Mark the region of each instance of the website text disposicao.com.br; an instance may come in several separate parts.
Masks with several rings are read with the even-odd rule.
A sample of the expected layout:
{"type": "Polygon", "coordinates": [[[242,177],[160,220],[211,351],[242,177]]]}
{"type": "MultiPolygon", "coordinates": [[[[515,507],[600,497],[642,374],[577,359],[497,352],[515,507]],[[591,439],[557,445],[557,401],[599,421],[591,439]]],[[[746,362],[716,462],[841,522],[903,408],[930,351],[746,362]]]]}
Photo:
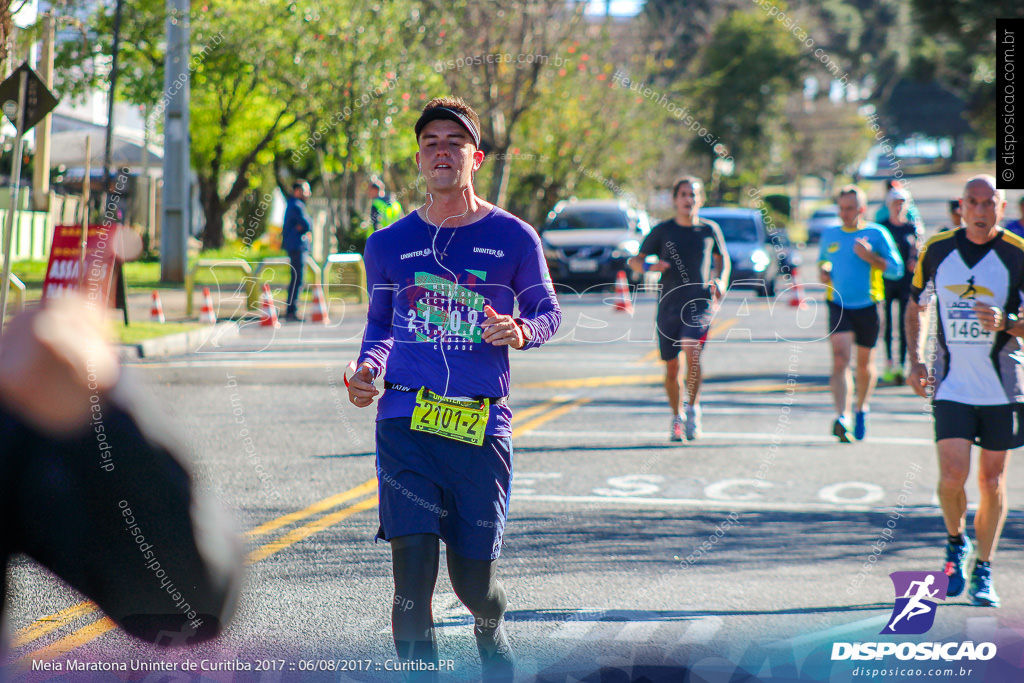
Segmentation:
{"type": "Polygon", "coordinates": [[[892,677],[898,680],[915,680],[919,678],[935,678],[945,680],[952,680],[958,678],[969,678],[974,673],[974,667],[969,666],[923,667],[918,668],[893,666],[885,667],[870,667],[864,666],[854,668],[850,675],[857,678],[872,679],[883,677],[892,677]]]}

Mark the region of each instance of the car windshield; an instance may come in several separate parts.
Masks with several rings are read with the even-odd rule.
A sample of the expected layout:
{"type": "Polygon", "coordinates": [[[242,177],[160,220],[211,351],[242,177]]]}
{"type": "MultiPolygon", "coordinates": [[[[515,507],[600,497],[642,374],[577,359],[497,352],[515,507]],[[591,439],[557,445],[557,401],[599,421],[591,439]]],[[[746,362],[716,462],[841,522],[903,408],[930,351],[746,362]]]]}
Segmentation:
{"type": "Polygon", "coordinates": [[[815,211],[812,215],[812,219],[817,218],[830,218],[838,216],[838,208],[829,208],[827,209],[820,209],[815,211]]]}
{"type": "Polygon", "coordinates": [[[630,228],[626,213],[620,210],[612,209],[568,209],[561,212],[546,226],[546,230],[604,229],[626,230],[630,228]]]}
{"type": "Polygon", "coordinates": [[[752,218],[740,216],[708,216],[709,220],[712,220],[720,226],[724,239],[728,242],[757,242],[758,240],[756,225],[752,218]]]}

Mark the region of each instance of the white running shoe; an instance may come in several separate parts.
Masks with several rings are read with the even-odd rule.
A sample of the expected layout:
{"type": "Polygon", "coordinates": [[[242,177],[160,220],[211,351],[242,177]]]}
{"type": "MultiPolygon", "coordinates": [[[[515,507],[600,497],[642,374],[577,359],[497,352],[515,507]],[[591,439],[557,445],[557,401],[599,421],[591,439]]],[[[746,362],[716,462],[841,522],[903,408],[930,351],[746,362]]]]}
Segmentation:
{"type": "Polygon", "coordinates": [[[702,434],[701,417],[702,412],[699,405],[688,405],[686,409],[686,414],[685,435],[687,440],[694,440],[700,438],[702,434]]]}

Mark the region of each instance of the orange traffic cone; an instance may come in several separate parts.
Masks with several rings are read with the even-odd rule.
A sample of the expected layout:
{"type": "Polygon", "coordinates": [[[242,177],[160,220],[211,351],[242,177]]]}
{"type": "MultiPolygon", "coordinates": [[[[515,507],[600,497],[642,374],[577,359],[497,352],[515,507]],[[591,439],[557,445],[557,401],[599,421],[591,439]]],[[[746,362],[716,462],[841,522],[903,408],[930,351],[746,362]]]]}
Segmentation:
{"type": "Polygon", "coordinates": [[[329,323],[328,312],[321,286],[316,283],[313,287],[313,309],[312,316],[308,318],[312,323],[318,323],[325,324],[329,323]]]}
{"type": "Polygon", "coordinates": [[[264,283],[262,296],[261,317],[260,326],[277,328],[281,327],[278,318],[277,309],[271,293],[269,283],[264,283]]]}
{"type": "Polygon", "coordinates": [[[204,286],[203,295],[203,303],[199,317],[199,322],[206,324],[216,324],[217,320],[214,310],[212,299],[209,288],[204,286]]]}
{"type": "Polygon", "coordinates": [[[806,308],[806,300],[803,291],[803,287],[798,278],[798,269],[792,266],[791,271],[792,280],[794,284],[793,290],[793,294],[789,302],[789,306],[793,307],[802,308],[806,308]]]}
{"type": "Polygon", "coordinates": [[[616,286],[615,310],[629,313],[633,312],[633,307],[630,297],[629,286],[625,270],[620,270],[617,275],[616,286]]]}
{"type": "Polygon", "coordinates": [[[153,290],[152,294],[151,315],[151,321],[154,322],[164,323],[166,322],[161,300],[158,291],[153,290]]]}

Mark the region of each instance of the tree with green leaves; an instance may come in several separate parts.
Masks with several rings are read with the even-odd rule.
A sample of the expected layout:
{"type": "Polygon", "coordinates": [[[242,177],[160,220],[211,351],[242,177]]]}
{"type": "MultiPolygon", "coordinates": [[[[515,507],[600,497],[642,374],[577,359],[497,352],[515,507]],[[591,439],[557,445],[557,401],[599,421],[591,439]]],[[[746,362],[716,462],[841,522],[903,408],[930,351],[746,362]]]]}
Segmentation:
{"type": "Polygon", "coordinates": [[[706,171],[711,171],[714,160],[726,153],[733,158],[735,166],[734,184],[743,187],[761,182],[770,161],[782,149],[786,98],[800,84],[804,69],[801,46],[783,26],[757,8],[730,14],[716,25],[699,61],[699,69],[690,85],[690,100],[696,113],[694,117],[706,134],[701,136],[701,130],[691,144],[691,152],[706,159],[706,171]]]}
{"type": "MultiPolygon", "coordinates": [[[[388,61],[401,65],[407,35],[396,36],[396,27],[403,26],[410,32],[409,2],[400,1],[368,5],[352,0],[339,0],[319,8],[302,6],[290,0],[267,0],[255,3],[238,0],[208,0],[191,8],[191,149],[205,221],[203,246],[216,248],[224,242],[224,218],[250,188],[259,187],[281,157],[291,158],[327,120],[326,132],[342,134],[352,150],[368,150],[384,143],[367,128],[367,122],[389,118],[380,96],[389,92],[383,78],[369,75],[388,61]]],[[[133,18],[124,24],[120,62],[124,65],[118,95],[125,100],[155,109],[149,123],[158,129],[163,93],[164,24],[167,18],[163,0],[126,0],[126,15],[133,18]]],[[[62,45],[57,72],[63,76],[65,91],[81,92],[103,80],[103,69],[85,70],[75,66],[103,59],[110,51],[109,39],[112,8],[100,4],[91,18],[88,39],[62,45]]],[[[315,170],[323,168],[315,153],[304,160],[315,170]]],[[[338,159],[327,154],[327,165],[338,159]]],[[[345,163],[355,155],[341,156],[345,163]]]]}
{"type": "Polygon", "coordinates": [[[996,133],[995,51],[996,41],[996,18],[1024,18],[1024,6],[1017,0],[959,0],[955,2],[934,2],[930,0],[912,0],[913,15],[919,29],[910,73],[920,79],[934,79],[950,89],[966,102],[968,117],[976,134],[988,144],[994,144],[996,133]]]}
{"type": "Polygon", "coordinates": [[[482,135],[492,159],[489,180],[481,183],[486,189],[488,200],[499,205],[506,205],[510,176],[509,151],[515,147],[525,147],[524,119],[528,112],[535,111],[541,102],[544,80],[554,78],[560,68],[559,60],[567,59],[569,42],[580,36],[585,3],[560,0],[532,0],[512,5],[501,0],[425,0],[424,4],[432,14],[440,17],[441,29],[434,40],[436,68],[441,74],[450,92],[463,96],[478,110],[482,121],[482,135]]]}

